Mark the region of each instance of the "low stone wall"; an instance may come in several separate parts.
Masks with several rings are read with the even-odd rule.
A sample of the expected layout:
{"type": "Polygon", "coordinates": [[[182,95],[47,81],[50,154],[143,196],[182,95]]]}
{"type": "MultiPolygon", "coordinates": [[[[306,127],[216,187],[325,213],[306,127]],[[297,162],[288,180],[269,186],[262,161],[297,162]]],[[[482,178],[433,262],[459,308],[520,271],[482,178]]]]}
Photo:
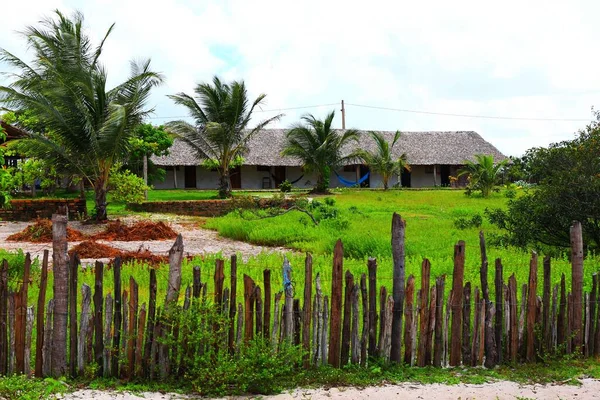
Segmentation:
{"type": "Polygon", "coordinates": [[[7,221],[30,221],[39,218],[51,218],[52,214],[56,213],[59,207],[68,206],[69,219],[76,219],[87,214],[86,202],[85,199],[75,198],[77,199],[13,199],[10,203],[10,207],[6,208],[0,209],[0,219],[7,221]]]}
{"type": "Polygon", "coordinates": [[[166,213],[195,216],[212,217],[224,215],[237,208],[265,208],[277,206],[283,208],[289,208],[294,204],[294,200],[285,200],[263,199],[265,198],[250,200],[246,198],[242,200],[236,199],[232,200],[228,199],[222,200],[202,200],[180,201],[167,201],[145,202],[138,204],[128,204],[127,208],[133,211],[141,212],[160,213],[166,213]]]}

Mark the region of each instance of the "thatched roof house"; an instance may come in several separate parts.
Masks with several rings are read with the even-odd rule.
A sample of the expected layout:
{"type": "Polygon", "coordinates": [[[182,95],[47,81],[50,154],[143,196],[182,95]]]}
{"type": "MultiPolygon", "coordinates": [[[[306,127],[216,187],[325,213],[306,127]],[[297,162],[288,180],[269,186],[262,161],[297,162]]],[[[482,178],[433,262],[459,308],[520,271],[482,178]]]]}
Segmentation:
{"type": "MultiPolygon", "coordinates": [[[[394,149],[395,157],[406,153],[408,162],[412,167],[412,172],[403,174],[402,181],[403,186],[420,186],[449,185],[449,176],[456,174],[457,169],[464,164],[466,160],[473,160],[476,154],[493,155],[496,162],[506,158],[501,152],[475,132],[471,131],[433,132],[403,132],[394,149]]],[[[274,187],[285,178],[291,181],[302,175],[300,160],[280,156],[285,144],[285,129],[266,129],[254,136],[249,144],[244,164],[236,173],[232,179],[232,186],[243,188],[259,188],[274,187]]],[[[199,167],[202,162],[187,143],[176,139],[167,156],[152,157],[152,161],[157,165],[167,168],[167,179],[165,183],[155,185],[159,187],[184,187],[213,188],[217,186],[208,183],[217,177],[208,178],[211,172],[199,167]],[[183,173],[176,174],[183,168],[183,173]]],[[[337,173],[345,180],[357,181],[357,176],[364,176],[367,170],[364,166],[348,166],[337,173]]],[[[355,148],[374,150],[375,144],[370,136],[363,131],[360,142],[344,150],[348,153],[355,148]]],[[[370,175],[369,186],[376,187],[380,182],[380,177],[370,175]]],[[[332,175],[331,184],[336,187],[342,184],[337,175],[332,175]]],[[[391,131],[380,132],[391,141],[394,135],[391,131]]],[[[311,186],[303,178],[295,186],[311,186]]]]}

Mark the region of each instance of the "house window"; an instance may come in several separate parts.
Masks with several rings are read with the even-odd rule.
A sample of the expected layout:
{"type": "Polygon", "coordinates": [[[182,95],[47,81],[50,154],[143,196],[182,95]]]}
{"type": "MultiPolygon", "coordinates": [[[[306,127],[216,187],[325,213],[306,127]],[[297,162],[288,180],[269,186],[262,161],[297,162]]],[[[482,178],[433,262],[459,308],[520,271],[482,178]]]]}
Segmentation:
{"type": "Polygon", "coordinates": [[[425,168],[425,173],[429,174],[433,174],[434,170],[434,166],[432,165],[426,165],[425,168]]]}
{"type": "Polygon", "coordinates": [[[268,166],[257,165],[256,168],[258,172],[270,172],[270,167],[268,166]]]}

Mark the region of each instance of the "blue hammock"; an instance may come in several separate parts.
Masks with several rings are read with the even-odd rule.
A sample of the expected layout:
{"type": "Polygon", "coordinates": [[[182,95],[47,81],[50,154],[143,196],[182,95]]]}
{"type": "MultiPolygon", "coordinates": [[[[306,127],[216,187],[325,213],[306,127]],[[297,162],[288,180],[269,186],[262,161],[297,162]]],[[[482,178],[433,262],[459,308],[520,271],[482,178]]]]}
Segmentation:
{"type": "Polygon", "coordinates": [[[337,177],[339,181],[339,182],[348,187],[350,187],[360,185],[364,182],[369,178],[370,172],[368,172],[361,178],[357,181],[352,182],[345,179],[341,177],[338,173],[334,171],[334,172],[337,177]]]}

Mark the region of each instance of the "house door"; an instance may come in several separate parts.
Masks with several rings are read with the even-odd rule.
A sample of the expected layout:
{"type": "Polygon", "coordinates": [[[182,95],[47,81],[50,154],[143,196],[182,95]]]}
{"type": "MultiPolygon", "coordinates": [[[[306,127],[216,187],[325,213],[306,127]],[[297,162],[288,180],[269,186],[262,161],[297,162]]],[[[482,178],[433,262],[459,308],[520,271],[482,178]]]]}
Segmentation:
{"type": "Polygon", "coordinates": [[[184,187],[187,188],[196,188],[196,166],[185,166],[184,171],[184,187]]]}
{"type": "MultiPolygon", "coordinates": [[[[366,175],[369,171],[369,170],[368,166],[360,164],[360,171],[359,173],[360,177],[359,179],[366,175]]],[[[361,183],[360,187],[369,188],[370,186],[370,174],[369,176],[365,181],[361,183]]]]}
{"type": "Polygon", "coordinates": [[[286,170],[285,166],[277,166],[275,167],[274,168],[274,172],[273,177],[275,181],[275,188],[279,188],[280,184],[286,179],[286,170]]]}
{"type": "Polygon", "coordinates": [[[405,187],[410,188],[411,186],[411,172],[405,169],[404,169],[401,174],[401,183],[402,187],[405,187]]]}
{"type": "Polygon", "coordinates": [[[230,170],[230,178],[231,188],[234,189],[241,189],[241,167],[238,166],[230,170]]]}
{"type": "Polygon", "coordinates": [[[448,165],[442,165],[440,166],[441,178],[441,186],[444,187],[449,187],[450,185],[450,166],[448,165]]]}

